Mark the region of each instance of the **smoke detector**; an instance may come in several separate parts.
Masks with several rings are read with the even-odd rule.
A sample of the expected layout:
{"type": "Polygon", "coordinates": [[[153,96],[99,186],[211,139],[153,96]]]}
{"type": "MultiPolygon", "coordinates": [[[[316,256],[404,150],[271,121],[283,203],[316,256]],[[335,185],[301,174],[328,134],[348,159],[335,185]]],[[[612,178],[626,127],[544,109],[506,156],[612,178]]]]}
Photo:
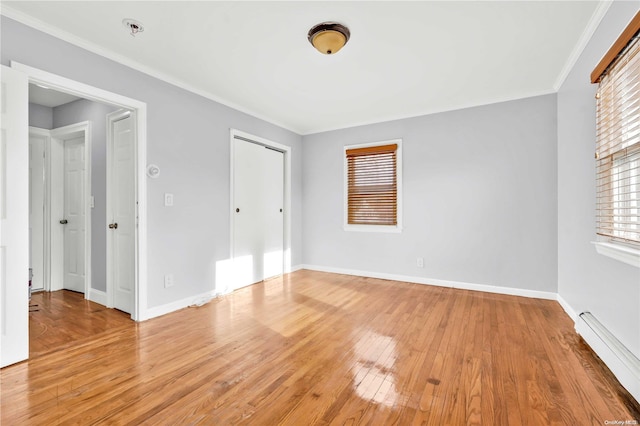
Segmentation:
{"type": "Polygon", "coordinates": [[[135,37],[136,35],[137,34],[144,31],[144,26],[140,22],[133,19],[127,18],[126,18],[122,20],[122,24],[130,30],[130,35],[135,37]]]}

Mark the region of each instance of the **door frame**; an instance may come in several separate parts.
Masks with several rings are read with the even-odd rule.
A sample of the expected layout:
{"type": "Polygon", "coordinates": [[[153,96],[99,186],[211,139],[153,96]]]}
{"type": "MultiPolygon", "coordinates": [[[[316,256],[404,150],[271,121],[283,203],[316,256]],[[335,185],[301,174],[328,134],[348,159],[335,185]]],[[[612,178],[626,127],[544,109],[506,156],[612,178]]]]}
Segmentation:
{"type": "Polygon", "coordinates": [[[63,289],[64,273],[64,234],[62,229],[59,225],[59,220],[64,216],[64,194],[66,189],[64,185],[64,140],[77,137],[84,136],[84,193],[85,235],[84,242],[85,246],[84,255],[85,268],[84,289],[84,299],[90,299],[91,291],[91,218],[90,198],[92,193],[91,182],[91,124],[88,120],[50,130],[50,147],[48,160],[49,170],[47,182],[48,206],[49,238],[48,253],[45,236],[45,258],[49,263],[48,290],[45,282],[45,290],[54,291],[63,289]]]}
{"type": "MultiPolygon", "coordinates": [[[[11,68],[18,70],[26,74],[30,83],[42,84],[50,88],[90,100],[114,105],[135,112],[135,138],[137,159],[135,164],[136,184],[137,219],[136,236],[136,257],[135,298],[134,309],[131,315],[132,320],[141,321],[149,318],[147,302],[148,275],[147,218],[147,185],[145,174],[147,139],[147,107],[146,103],[73,80],[11,60],[11,68]]],[[[25,235],[25,239],[29,237],[25,235]]]]}
{"type": "MultiPolygon", "coordinates": [[[[253,143],[274,149],[283,153],[284,157],[284,213],[283,258],[283,273],[291,273],[291,147],[257,136],[232,128],[230,130],[230,202],[229,206],[230,222],[230,247],[229,258],[232,263],[234,260],[234,238],[235,212],[234,208],[235,204],[234,195],[234,163],[235,157],[234,140],[238,138],[253,143]]],[[[235,288],[235,283],[220,283],[216,282],[216,293],[227,293],[231,291],[235,288]],[[224,288],[218,288],[223,284],[224,288]]],[[[235,277],[226,277],[230,279],[235,279],[235,277]]]]}

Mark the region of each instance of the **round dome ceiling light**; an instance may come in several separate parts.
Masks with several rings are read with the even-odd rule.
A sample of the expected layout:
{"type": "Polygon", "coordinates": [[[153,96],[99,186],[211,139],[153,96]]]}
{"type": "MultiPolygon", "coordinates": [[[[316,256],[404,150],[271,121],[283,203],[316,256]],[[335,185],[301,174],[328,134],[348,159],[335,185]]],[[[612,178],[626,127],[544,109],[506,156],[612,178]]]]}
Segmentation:
{"type": "Polygon", "coordinates": [[[350,37],[350,30],[345,26],[335,22],[324,22],[314,26],[309,30],[308,37],[309,42],[321,53],[329,55],[337,53],[348,41],[350,37]]]}

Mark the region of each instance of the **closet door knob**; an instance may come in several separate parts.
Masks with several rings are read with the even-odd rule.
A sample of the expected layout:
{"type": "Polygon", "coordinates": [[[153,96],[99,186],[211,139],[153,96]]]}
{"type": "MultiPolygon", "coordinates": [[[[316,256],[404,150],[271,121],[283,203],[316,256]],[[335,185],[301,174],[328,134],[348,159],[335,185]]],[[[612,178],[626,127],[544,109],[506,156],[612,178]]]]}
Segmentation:
{"type": "Polygon", "coordinates": [[[59,223],[62,224],[67,224],[68,222],[68,220],[64,219],[62,220],[60,220],[59,223]]]}
{"type": "Polygon", "coordinates": [[[240,209],[238,208],[236,208],[236,213],[240,212],[240,209]]]}
{"type": "Polygon", "coordinates": [[[110,224],[107,226],[111,229],[116,229],[118,228],[118,224],[116,223],[112,223],[114,224],[110,224]]]}

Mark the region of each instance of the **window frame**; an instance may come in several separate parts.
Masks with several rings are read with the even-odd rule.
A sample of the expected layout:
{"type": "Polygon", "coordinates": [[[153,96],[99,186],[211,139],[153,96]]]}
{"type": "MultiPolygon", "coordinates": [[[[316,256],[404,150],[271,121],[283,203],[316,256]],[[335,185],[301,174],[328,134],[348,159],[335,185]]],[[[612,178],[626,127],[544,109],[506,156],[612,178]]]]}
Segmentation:
{"type": "Polygon", "coordinates": [[[350,145],[343,146],[343,228],[345,231],[366,232],[398,233],[402,232],[403,205],[402,160],[402,138],[350,145]],[[354,149],[389,145],[392,144],[397,144],[396,156],[396,225],[372,225],[348,224],[348,169],[347,150],[354,149]]]}
{"type": "MultiPolygon", "coordinates": [[[[597,253],[636,267],[640,268],[640,242],[626,240],[612,236],[601,234],[599,224],[596,222],[596,241],[593,241],[597,253]]],[[[627,47],[640,31],[640,13],[638,11],[618,38],[596,66],[590,76],[591,82],[600,84],[601,79],[618,60],[620,55],[626,54],[627,47]]],[[[601,167],[598,151],[596,151],[596,171],[601,167]]],[[[597,187],[600,183],[600,179],[596,176],[595,183],[597,187]]],[[[600,194],[596,186],[596,203],[600,194]]],[[[600,148],[600,142],[596,139],[596,149],[600,148]]],[[[615,171],[614,165],[611,165],[611,172],[615,171]]],[[[619,151],[609,154],[615,156],[619,151]]],[[[597,210],[596,217],[600,214],[597,210]]],[[[615,194],[610,195],[613,199],[615,194]]],[[[612,201],[612,206],[615,202],[616,201],[612,201]]]]}

